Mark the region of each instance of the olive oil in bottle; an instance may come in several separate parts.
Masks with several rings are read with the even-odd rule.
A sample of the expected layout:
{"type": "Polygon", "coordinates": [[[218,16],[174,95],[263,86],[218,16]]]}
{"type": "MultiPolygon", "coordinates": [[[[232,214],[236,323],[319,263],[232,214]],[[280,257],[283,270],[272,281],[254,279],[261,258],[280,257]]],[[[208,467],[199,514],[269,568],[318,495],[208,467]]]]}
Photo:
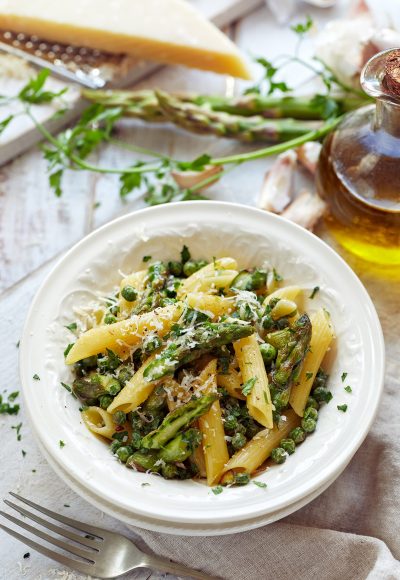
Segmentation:
{"type": "Polygon", "coordinates": [[[400,49],[390,49],[375,56],[366,64],[361,76],[361,84],[366,93],[376,98],[376,104],[367,106],[347,115],[337,129],[325,140],[321,153],[317,174],[317,185],[319,193],[328,205],[327,226],[339,243],[349,251],[366,260],[385,265],[400,265],[400,49]]]}

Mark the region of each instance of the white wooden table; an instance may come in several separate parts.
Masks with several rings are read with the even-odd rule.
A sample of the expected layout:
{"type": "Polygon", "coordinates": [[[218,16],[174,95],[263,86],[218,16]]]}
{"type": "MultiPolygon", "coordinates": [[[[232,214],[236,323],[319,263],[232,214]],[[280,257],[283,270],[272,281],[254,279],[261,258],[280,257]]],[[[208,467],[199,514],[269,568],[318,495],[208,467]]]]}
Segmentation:
{"type": "MultiPolygon", "coordinates": [[[[144,202],[132,195],[123,203],[118,196],[118,185],[115,177],[77,173],[68,173],[64,183],[64,195],[59,200],[50,191],[41,152],[35,148],[0,169],[0,337],[2,345],[0,391],[20,390],[17,368],[18,350],[16,346],[27,310],[38,285],[60,255],[92,230],[120,215],[142,207],[144,202]]],[[[0,416],[0,436],[2,443],[2,474],[0,480],[0,498],[10,490],[18,491],[56,510],[125,532],[124,526],[93,508],[67,488],[53,473],[39,452],[22,409],[18,417],[0,416]],[[13,426],[21,422],[21,438],[18,442],[13,426]],[[27,453],[23,459],[22,450],[27,453]]],[[[123,122],[118,129],[120,136],[129,142],[166,152],[179,158],[192,158],[205,151],[221,156],[242,149],[237,143],[190,135],[169,127],[148,126],[137,122],[123,122]]],[[[245,52],[270,58],[284,51],[289,52],[297,40],[287,27],[279,28],[266,8],[260,8],[230,28],[230,34],[245,52]]],[[[80,577],[62,572],[60,567],[2,533],[0,539],[0,578],[7,580],[23,577],[31,579],[63,578],[72,580],[80,577]],[[31,557],[22,559],[28,551],[31,557]]],[[[394,373],[399,350],[395,326],[386,315],[400,302],[396,292],[388,289],[388,281],[379,273],[347,256],[348,260],[367,286],[384,321],[386,338],[390,340],[388,359],[394,373]],[[386,287],[386,299],[381,295],[386,287]]],[[[255,204],[264,173],[271,161],[261,160],[249,164],[227,175],[222,182],[209,191],[213,199],[229,200],[251,205],[255,204]]],[[[223,93],[227,90],[224,77],[170,66],[140,83],[142,87],[158,86],[168,89],[223,93]]],[[[96,154],[96,162],[112,166],[117,157],[127,163],[134,161],[134,154],[109,145],[96,154]]],[[[334,9],[327,11],[307,9],[319,24],[341,12],[346,1],[334,9]]],[[[305,18],[299,10],[293,21],[305,18]]],[[[319,233],[326,236],[322,228],[319,233]]]]}

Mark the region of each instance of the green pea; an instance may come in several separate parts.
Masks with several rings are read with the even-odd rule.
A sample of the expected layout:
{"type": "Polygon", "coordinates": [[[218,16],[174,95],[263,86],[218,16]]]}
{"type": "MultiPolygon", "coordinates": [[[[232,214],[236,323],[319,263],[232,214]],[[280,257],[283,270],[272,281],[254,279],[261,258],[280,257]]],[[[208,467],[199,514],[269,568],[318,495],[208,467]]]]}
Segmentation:
{"type": "Polygon", "coordinates": [[[121,462],[126,463],[127,460],[130,455],[132,455],[133,451],[134,451],[132,447],[123,445],[116,450],[116,454],[118,458],[119,458],[121,462]]]}
{"type": "Polygon", "coordinates": [[[312,407],[307,407],[304,412],[303,419],[313,418],[316,422],[318,418],[318,410],[312,407]]]}
{"type": "Polygon", "coordinates": [[[319,408],[319,404],[316,399],[310,396],[311,397],[308,397],[306,405],[306,408],[312,407],[318,410],[319,408]]]}
{"type": "Polygon", "coordinates": [[[120,411],[116,411],[112,416],[113,420],[113,422],[117,424],[118,425],[124,425],[126,421],[126,415],[124,412],[120,411]]]}
{"type": "Polygon", "coordinates": [[[296,427],[290,431],[289,436],[290,439],[293,439],[296,445],[301,443],[305,440],[306,436],[305,431],[300,427],[296,427]]]}
{"type": "Polygon", "coordinates": [[[285,462],[287,457],[287,453],[283,447],[278,447],[271,450],[271,458],[275,463],[280,464],[284,463],[285,462]]]}
{"type": "Polygon", "coordinates": [[[332,398],[332,393],[323,387],[318,387],[313,390],[312,395],[314,399],[318,402],[323,402],[328,403],[332,398]]]}
{"type": "Polygon", "coordinates": [[[204,260],[189,260],[184,264],[183,268],[183,272],[186,277],[190,276],[208,264],[208,262],[204,260]]]}
{"type": "Polygon", "coordinates": [[[120,441],[116,440],[115,440],[111,443],[110,448],[111,452],[114,454],[116,453],[118,449],[122,446],[122,443],[120,441]]]}
{"type": "Polygon", "coordinates": [[[251,419],[247,422],[246,427],[246,436],[250,439],[254,437],[261,429],[259,425],[254,421],[251,419]]]}
{"type": "Polygon", "coordinates": [[[170,261],[168,264],[168,269],[171,274],[178,277],[182,275],[183,267],[182,268],[182,263],[178,261],[170,261]]]}
{"type": "Polygon", "coordinates": [[[281,447],[290,455],[294,453],[295,451],[295,442],[294,440],[290,438],[285,438],[287,439],[282,439],[280,443],[280,447],[281,447]]]}
{"type": "Polygon", "coordinates": [[[262,318],[261,324],[262,324],[263,329],[267,330],[271,329],[274,325],[274,321],[269,313],[266,313],[262,318]]]}
{"type": "Polygon", "coordinates": [[[231,443],[232,447],[236,450],[238,450],[242,448],[247,442],[247,440],[243,433],[237,432],[232,438],[231,443]]]}
{"type": "Polygon", "coordinates": [[[276,349],[270,344],[268,343],[264,343],[259,346],[265,366],[271,363],[276,357],[277,352],[276,349]]]}
{"type": "Polygon", "coordinates": [[[235,431],[238,425],[238,423],[237,418],[233,415],[230,414],[225,417],[224,426],[224,428],[228,431],[235,431]]]}
{"type": "Polygon", "coordinates": [[[99,398],[99,405],[102,409],[106,410],[111,403],[112,403],[113,399],[114,398],[110,395],[104,395],[99,398]]]}
{"type": "Polygon", "coordinates": [[[121,290],[121,294],[124,299],[129,302],[133,302],[137,299],[138,293],[136,289],[132,286],[131,285],[127,285],[121,290]]]}
{"type": "Polygon", "coordinates": [[[236,473],[234,476],[234,484],[242,486],[248,484],[250,480],[250,475],[246,473],[236,473]]]}
{"type": "Polygon", "coordinates": [[[104,323],[108,325],[108,324],[112,324],[116,322],[117,320],[115,316],[111,314],[107,314],[104,318],[104,323]]]}
{"type": "Polygon", "coordinates": [[[132,435],[131,440],[131,444],[134,449],[140,449],[141,445],[141,441],[142,439],[141,435],[137,432],[133,432],[132,435]]]}
{"type": "Polygon", "coordinates": [[[302,419],[301,424],[302,427],[306,433],[312,433],[316,428],[317,424],[316,420],[310,417],[305,419],[304,418],[302,419]]]}

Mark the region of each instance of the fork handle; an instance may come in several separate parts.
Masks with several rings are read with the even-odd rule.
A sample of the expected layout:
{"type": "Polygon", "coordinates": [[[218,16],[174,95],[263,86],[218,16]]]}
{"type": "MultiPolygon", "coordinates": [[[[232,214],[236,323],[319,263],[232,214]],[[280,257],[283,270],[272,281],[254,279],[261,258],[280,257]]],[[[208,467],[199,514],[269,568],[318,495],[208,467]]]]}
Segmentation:
{"type": "Polygon", "coordinates": [[[159,571],[169,573],[181,577],[192,578],[198,580],[221,580],[214,577],[212,577],[199,571],[171,561],[170,560],[153,555],[146,554],[143,562],[143,566],[159,571]]]}

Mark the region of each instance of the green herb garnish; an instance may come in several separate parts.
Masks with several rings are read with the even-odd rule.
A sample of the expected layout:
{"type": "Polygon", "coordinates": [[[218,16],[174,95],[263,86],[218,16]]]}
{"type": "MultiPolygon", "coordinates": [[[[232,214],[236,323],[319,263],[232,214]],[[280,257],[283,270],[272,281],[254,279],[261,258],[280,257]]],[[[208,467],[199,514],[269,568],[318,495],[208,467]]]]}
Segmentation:
{"type": "Polygon", "coordinates": [[[311,299],[313,299],[318,292],[319,292],[320,288],[321,287],[317,286],[315,287],[314,287],[309,297],[311,299]]]}
{"type": "Polygon", "coordinates": [[[218,495],[222,493],[223,491],[223,487],[220,485],[213,487],[211,491],[212,491],[214,495],[218,495]]]}
{"type": "Polygon", "coordinates": [[[343,412],[346,412],[348,408],[348,405],[347,404],[343,404],[341,405],[337,405],[337,409],[343,412]]]}
{"type": "Polygon", "coordinates": [[[352,393],[352,390],[351,385],[350,387],[349,385],[345,387],[344,390],[349,393],[352,393]]]}
{"type": "Polygon", "coordinates": [[[263,482],[255,480],[252,480],[254,484],[260,488],[267,488],[267,484],[263,482]]]}
{"type": "Polygon", "coordinates": [[[257,377],[253,377],[249,379],[243,384],[242,390],[242,394],[246,396],[250,394],[257,380],[257,377]]]}

